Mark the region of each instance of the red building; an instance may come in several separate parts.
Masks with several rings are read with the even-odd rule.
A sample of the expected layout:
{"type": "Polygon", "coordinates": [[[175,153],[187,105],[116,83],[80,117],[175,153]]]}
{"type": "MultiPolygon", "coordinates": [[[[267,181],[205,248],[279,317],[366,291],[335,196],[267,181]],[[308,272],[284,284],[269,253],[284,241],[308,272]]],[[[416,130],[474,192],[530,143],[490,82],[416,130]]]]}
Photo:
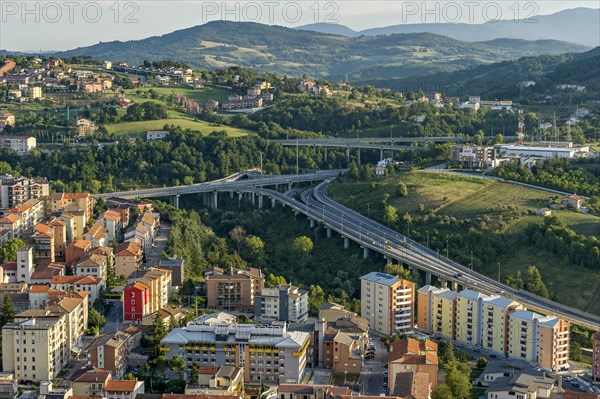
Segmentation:
{"type": "Polygon", "coordinates": [[[135,282],[130,284],[125,287],[123,297],[123,303],[124,321],[141,321],[143,317],[149,314],[151,287],[141,282],[135,282]]]}

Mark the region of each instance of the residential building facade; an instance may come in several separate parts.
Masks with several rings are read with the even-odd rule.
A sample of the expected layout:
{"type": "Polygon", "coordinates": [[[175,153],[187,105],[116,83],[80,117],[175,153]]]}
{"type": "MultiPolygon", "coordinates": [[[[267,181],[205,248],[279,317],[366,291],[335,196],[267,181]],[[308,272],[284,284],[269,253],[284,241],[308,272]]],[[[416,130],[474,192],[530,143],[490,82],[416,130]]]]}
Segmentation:
{"type": "Polygon", "coordinates": [[[408,332],[413,330],[414,326],[414,311],[415,285],[413,282],[393,276],[377,272],[373,272],[361,277],[361,317],[367,320],[370,328],[380,333],[390,335],[396,332],[408,332]]]}
{"type": "Polygon", "coordinates": [[[282,284],[275,287],[263,288],[262,293],[255,297],[255,317],[264,320],[272,320],[296,322],[300,323],[308,320],[308,292],[290,284],[282,284]]]}

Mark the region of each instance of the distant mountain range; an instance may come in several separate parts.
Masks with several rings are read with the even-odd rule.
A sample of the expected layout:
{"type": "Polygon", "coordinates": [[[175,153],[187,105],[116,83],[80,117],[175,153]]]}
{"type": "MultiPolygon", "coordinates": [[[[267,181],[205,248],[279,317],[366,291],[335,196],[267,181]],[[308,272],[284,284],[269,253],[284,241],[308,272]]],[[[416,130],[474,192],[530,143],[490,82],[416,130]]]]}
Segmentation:
{"type": "Polygon", "coordinates": [[[592,47],[600,45],[600,9],[579,8],[565,10],[549,15],[533,16],[531,22],[508,20],[503,20],[478,24],[452,23],[438,23],[404,24],[355,31],[343,25],[335,24],[320,23],[301,26],[296,29],[332,34],[337,34],[349,37],[387,35],[391,34],[428,32],[445,36],[458,40],[470,42],[479,41],[486,41],[501,38],[512,38],[528,40],[539,40],[548,39],[566,41],[592,47]]]}
{"type": "Polygon", "coordinates": [[[417,33],[351,37],[252,23],[214,21],[206,24],[147,39],[123,42],[119,41],[108,42],[58,53],[57,56],[89,55],[99,60],[124,61],[136,65],[146,60],[178,60],[200,69],[211,69],[236,65],[283,74],[298,76],[307,73],[316,78],[339,79],[350,73],[354,81],[377,78],[394,78],[453,71],[480,64],[543,54],[555,54],[585,51],[588,47],[555,40],[529,41],[516,39],[500,39],[484,42],[466,42],[431,33],[417,33]]]}
{"type": "MultiPolygon", "coordinates": [[[[365,82],[380,87],[384,87],[400,91],[415,91],[422,90],[426,92],[440,91],[450,96],[480,95],[488,99],[508,99],[517,100],[522,94],[544,96],[553,93],[561,92],[555,87],[560,84],[570,84],[586,86],[586,91],[576,95],[582,99],[597,99],[600,92],[600,46],[589,51],[582,53],[572,53],[557,55],[543,55],[470,67],[459,71],[438,73],[407,78],[385,79],[373,79],[365,82]],[[526,88],[520,83],[532,80],[535,84],[526,88]]],[[[560,94],[567,94],[566,90],[560,94]]]]}

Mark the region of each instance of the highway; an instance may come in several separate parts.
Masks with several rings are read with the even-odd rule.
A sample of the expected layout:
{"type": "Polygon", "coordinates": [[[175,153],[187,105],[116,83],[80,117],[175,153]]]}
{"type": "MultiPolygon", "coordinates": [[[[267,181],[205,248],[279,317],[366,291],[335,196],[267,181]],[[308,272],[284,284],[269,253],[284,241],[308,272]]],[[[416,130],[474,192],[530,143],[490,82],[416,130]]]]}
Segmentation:
{"type": "Polygon", "coordinates": [[[327,194],[327,187],[331,180],[326,180],[315,188],[304,191],[301,196],[302,202],[296,200],[285,194],[272,190],[260,188],[250,188],[249,191],[269,196],[279,202],[322,223],[347,238],[360,244],[362,248],[367,248],[426,272],[431,273],[443,280],[461,285],[489,295],[498,295],[515,300],[530,309],[546,315],[553,315],[600,332],[600,317],[545,299],[524,291],[514,289],[486,276],[472,271],[467,267],[457,263],[383,225],[368,218],[332,200],[327,194]]]}
{"type": "Polygon", "coordinates": [[[334,178],[344,170],[329,170],[325,171],[318,171],[313,173],[270,176],[265,176],[251,179],[241,180],[236,180],[247,172],[240,172],[240,176],[235,177],[236,174],[227,177],[227,178],[203,183],[170,187],[156,188],[98,194],[94,194],[95,199],[103,198],[116,197],[128,199],[137,198],[168,197],[167,196],[219,191],[232,191],[250,187],[256,187],[280,184],[285,184],[317,181],[321,181],[328,178],[334,178]]]}
{"type": "MultiPolygon", "coordinates": [[[[453,137],[401,137],[393,138],[382,137],[344,138],[314,138],[292,139],[279,139],[269,140],[271,142],[289,146],[297,144],[303,146],[312,145],[320,146],[318,145],[334,144],[338,146],[345,146],[355,144],[380,143],[418,143],[441,142],[454,142],[473,141],[473,137],[463,136],[455,136],[453,137]]],[[[494,137],[486,137],[483,139],[494,139],[494,137]]],[[[505,139],[514,138],[506,136],[505,139]]]]}

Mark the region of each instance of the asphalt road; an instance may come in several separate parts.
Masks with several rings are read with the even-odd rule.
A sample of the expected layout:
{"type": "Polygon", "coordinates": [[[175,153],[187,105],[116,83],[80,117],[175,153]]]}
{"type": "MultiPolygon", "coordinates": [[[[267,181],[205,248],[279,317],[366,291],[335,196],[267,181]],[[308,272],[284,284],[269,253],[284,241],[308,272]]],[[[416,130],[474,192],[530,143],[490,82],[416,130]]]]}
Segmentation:
{"type": "Polygon", "coordinates": [[[385,366],[387,363],[387,350],[378,336],[371,335],[371,341],[375,346],[375,357],[372,359],[366,359],[364,362],[360,378],[361,392],[362,395],[371,396],[378,396],[382,393],[386,393],[386,388],[383,387],[385,376],[385,366]]]}

